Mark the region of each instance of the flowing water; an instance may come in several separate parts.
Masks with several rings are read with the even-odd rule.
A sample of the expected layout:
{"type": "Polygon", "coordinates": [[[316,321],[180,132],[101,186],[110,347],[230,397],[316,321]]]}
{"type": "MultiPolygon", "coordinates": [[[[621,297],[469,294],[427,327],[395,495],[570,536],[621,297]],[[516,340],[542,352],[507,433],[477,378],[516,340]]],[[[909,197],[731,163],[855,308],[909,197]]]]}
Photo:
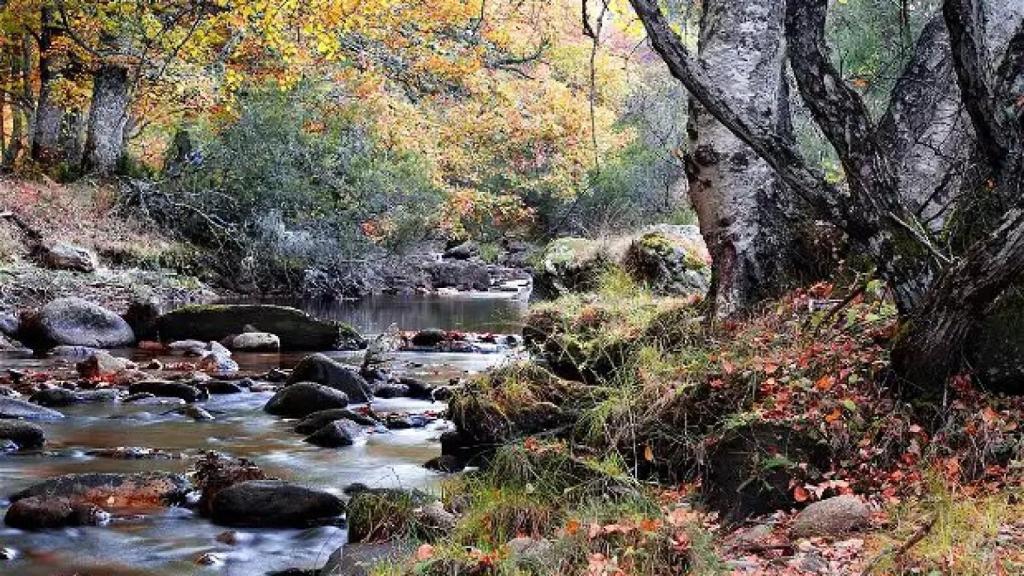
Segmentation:
{"type": "MultiPolygon", "coordinates": [[[[440,453],[439,437],[449,424],[440,420],[426,428],[367,435],[355,445],[339,449],[314,448],[291,430],[295,422],[266,414],[261,409],[272,393],[247,392],[242,394],[215,396],[199,404],[217,418],[206,423],[166,412],[174,406],[113,403],[82,404],[61,409],[68,417],[60,422],[42,423],[48,438],[45,452],[0,456],[0,513],[6,510],[9,495],[36,482],[59,474],[92,472],[185,471],[196,452],[210,449],[252,459],[273,476],[340,494],[343,488],[354,481],[376,486],[434,489],[440,476],[421,467],[422,463],[440,453]],[[89,449],[140,446],[185,454],[186,458],[165,460],[117,460],[86,455],[89,449]]],[[[151,513],[114,520],[106,526],[30,532],[0,526],[0,547],[16,551],[15,560],[0,560],[0,575],[49,576],[56,574],[145,574],[164,575],[193,574],[256,575],[292,567],[316,568],[347,538],[344,528],[322,527],[303,530],[237,529],[237,544],[219,543],[217,536],[226,531],[186,508],[170,508],[151,513]],[[207,553],[214,553],[223,561],[211,566],[197,565],[196,559],[207,553]]],[[[346,320],[366,334],[378,333],[394,323],[407,330],[431,327],[498,333],[516,332],[526,302],[519,299],[464,295],[460,296],[377,299],[329,306],[308,304],[301,306],[318,316],[346,320]]],[[[485,370],[504,359],[500,354],[397,353],[392,366],[395,371],[436,383],[485,370]]],[[[290,368],[302,355],[280,354],[235,354],[242,370],[264,370],[274,367],[290,368]]],[[[441,411],[444,405],[409,399],[374,400],[373,408],[378,411],[441,411]]],[[[0,368],[46,369],[52,361],[46,359],[0,356],[0,368]]],[[[137,350],[118,350],[116,354],[143,360],[153,357],[137,350]]],[[[331,352],[338,359],[356,364],[359,354],[331,352]]]]}

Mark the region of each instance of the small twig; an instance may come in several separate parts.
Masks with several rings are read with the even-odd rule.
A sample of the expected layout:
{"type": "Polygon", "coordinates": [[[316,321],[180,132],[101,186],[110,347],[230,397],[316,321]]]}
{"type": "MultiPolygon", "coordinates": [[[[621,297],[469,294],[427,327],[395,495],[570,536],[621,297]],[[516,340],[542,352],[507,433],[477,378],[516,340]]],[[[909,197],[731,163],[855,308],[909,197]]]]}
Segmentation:
{"type": "Polygon", "coordinates": [[[898,559],[905,554],[914,546],[926,537],[930,532],[938,520],[938,515],[935,514],[924,524],[915,531],[908,540],[895,549],[886,549],[871,559],[860,574],[860,576],[869,576],[870,572],[880,563],[882,559],[891,554],[894,560],[898,559]]]}

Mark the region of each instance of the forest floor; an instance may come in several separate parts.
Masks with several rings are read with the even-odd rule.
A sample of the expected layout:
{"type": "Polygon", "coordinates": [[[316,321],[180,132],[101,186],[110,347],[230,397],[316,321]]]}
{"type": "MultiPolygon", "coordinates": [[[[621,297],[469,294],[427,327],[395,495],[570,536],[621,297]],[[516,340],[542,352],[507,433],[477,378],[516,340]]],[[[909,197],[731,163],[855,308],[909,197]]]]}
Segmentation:
{"type": "Polygon", "coordinates": [[[483,469],[454,477],[446,483],[447,505],[460,514],[456,528],[445,536],[401,528],[421,542],[414,558],[378,568],[380,574],[581,574],[594,575],[748,574],[809,575],[912,574],[998,575],[1024,573],[1024,504],[1020,423],[1024,415],[1023,400],[978,390],[967,373],[952,380],[941,398],[934,401],[900,395],[886,368],[897,316],[883,287],[875,285],[846,302],[829,283],[794,292],[746,320],[709,327],[696,301],[656,297],[617,279],[595,294],[573,295],[533,307],[525,333],[541,363],[505,367],[452,398],[449,414],[459,430],[444,451],[455,455],[464,446],[490,446],[483,469]]]}
{"type": "Polygon", "coordinates": [[[43,245],[64,242],[91,250],[101,264],[94,273],[86,274],[43,266],[32,254],[34,240],[10,218],[0,218],[0,308],[24,309],[40,305],[57,297],[78,296],[123,313],[130,302],[155,298],[164,302],[205,300],[214,296],[213,291],[194,276],[177,272],[190,259],[187,247],[164,236],[120,211],[116,205],[116,191],[110,186],[81,181],[72,185],[64,185],[45,180],[7,179],[0,177],[0,213],[9,212],[39,235],[43,245]]]}

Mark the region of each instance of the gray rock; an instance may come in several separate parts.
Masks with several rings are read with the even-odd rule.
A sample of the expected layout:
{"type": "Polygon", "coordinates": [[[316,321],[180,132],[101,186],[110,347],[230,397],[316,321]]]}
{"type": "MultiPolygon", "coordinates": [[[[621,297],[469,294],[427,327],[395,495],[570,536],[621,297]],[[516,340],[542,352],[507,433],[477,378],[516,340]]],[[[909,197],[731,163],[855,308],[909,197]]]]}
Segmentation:
{"type": "Polygon", "coordinates": [[[480,250],[479,245],[472,241],[466,241],[450,247],[443,253],[443,258],[458,260],[467,260],[475,257],[480,254],[480,250]]]}
{"type": "Polygon", "coordinates": [[[83,401],[76,391],[60,388],[50,388],[52,389],[41,390],[29,397],[29,401],[40,406],[53,407],[58,407],[76,404],[83,401]]]}
{"type": "Polygon", "coordinates": [[[305,527],[332,523],[345,512],[345,502],[332,494],[307,488],[281,481],[269,480],[253,480],[236,484],[219,491],[213,498],[211,506],[211,517],[214,523],[235,527],[305,527]]]}
{"type": "Polygon", "coordinates": [[[48,356],[59,358],[85,358],[101,351],[100,349],[86,346],[57,346],[48,351],[48,356]]]}
{"type": "Polygon", "coordinates": [[[49,246],[43,247],[40,259],[44,266],[53,269],[86,272],[93,272],[97,267],[97,260],[94,254],[86,248],[65,242],[58,242],[49,246]]]}
{"type": "Polygon", "coordinates": [[[219,352],[212,351],[205,354],[197,364],[198,369],[206,372],[218,374],[230,374],[239,370],[239,365],[230,357],[219,352]]]}
{"type": "Polygon", "coordinates": [[[235,394],[244,392],[245,388],[238,383],[221,380],[211,380],[202,382],[195,382],[194,385],[201,390],[205,391],[209,394],[218,395],[235,394]]]}
{"type": "Polygon", "coordinates": [[[190,356],[202,356],[206,351],[206,343],[199,340],[187,339],[185,340],[177,340],[168,344],[167,347],[172,353],[184,354],[190,356]]]}
{"type": "Polygon", "coordinates": [[[333,408],[345,408],[348,404],[349,398],[344,392],[318,384],[310,382],[300,382],[286,387],[275,394],[265,405],[264,410],[271,414],[288,417],[302,418],[321,410],[333,408]]]}
{"type": "Polygon", "coordinates": [[[858,497],[851,495],[841,495],[810,504],[797,515],[791,527],[791,535],[795,538],[805,538],[835,536],[841,536],[852,531],[865,527],[870,524],[871,512],[867,505],[858,497]]]}
{"type": "Polygon", "coordinates": [[[15,420],[0,420],[0,439],[10,440],[16,444],[19,449],[32,449],[41,448],[45,442],[45,435],[43,429],[37,425],[32,423],[15,420]]]}
{"type": "Polygon", "coordinates": [[[62,345],[113,348],[133,345],[135,341],[134,333],[125,320],[116,314],[102,307],[78,298],[61,298],[44,305],[40,310],[23,315],[19,338],[31,347],[46,348],[62,345]]]}
{"type": "Polygon", "coordinates": [[[63,413],[25,401],[8,397],[0,397],[0,419],[44,420],[58,420],[64,418],[63,413]]]}
{"type": "Polygon", "coordinates": [[[369,385],[354,369],[335,361],[323,354],[314,354],[306,357],[298,363],[285,384],[289,385],[299,382],[314,382],[344,392],[352,402],[359,403],[368,402],[372,397],[369,385]]]}
{"type": "Polygon", "coordinates": [[[536,563],[540,563],[547,559],[552,552],[554,546],[548,539],[535,539],[523,536],[512,539],[506,544],[510,556],[520,562],[531,564],[536,563]]]}
{"type": "Polygon", "coordinates": [[[0,312],[0,334],[1,334],[11,337],[15,337],[20,330],[20,319],[16,314],[9,312],[0,312]]]}
{"type": "Polygon", "coordinates": [[[281,346],[280,339],[274,334],[263,332],[247,332],[235,336],[231,338],[229,347],[234,350],[238,351],[253,352],[275,352],[280,350],[281,346]]]}
{"type": "Polygon", "coordinates": [[[97,351],[86,359],[76,364],[76,368],[80,376],[87,379],[97,379],[112,376],[127,370],[133,370],[137,368],[136,364],[127,359],[114,356],[104,351],[97,351]]]}
{"type": "Polygon", "coordinates": [[[387,542],[383,543],[349,543],[335,550],[328,559],[325,565],[320,571],[318,576],[369,576],[373,568],[383,562],[405,560],[414,550],[414,546],[407,542],[387,542]]]}

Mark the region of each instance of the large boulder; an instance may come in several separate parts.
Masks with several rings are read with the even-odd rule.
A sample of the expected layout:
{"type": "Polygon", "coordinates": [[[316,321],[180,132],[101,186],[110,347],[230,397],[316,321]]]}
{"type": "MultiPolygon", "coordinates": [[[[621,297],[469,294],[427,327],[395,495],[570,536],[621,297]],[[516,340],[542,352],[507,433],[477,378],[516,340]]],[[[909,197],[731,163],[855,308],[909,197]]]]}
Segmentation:
{"type": "Polygon", "coordinates": [[[134,333],[126,321],[116,314],[102,307],[78,298],[61,298],[47,304],[37,311],[26,313],[22,318],[22,323],[19,335],[21,340],[33,348],[47,348],[60,345],[83,346],[98,348],[114,348],[132,345],[135,341],[134,333]]]}
{"type": "Polygon", "coordinates": [[[103,506],[126,509],[182,504],[192,487],[183,475],[163,472],[142,472],[140,473],[98,473],[68,474],[43,481],[11,495],[10,500],[14,502],[30,497],[63,498],[73,503],[87,502],[103,506]]]}
{"type": "Polygon", "coordinates": [[[703,473],[702,485],[707,503],[728,523],[736,523],[754,517],[797,505],[791,487],[798,483],[820,480],[824,471],[829,470],[829,452],[827,447],[817,439],[807,423],[775,424],[755,421],[733,427],[709,443],[702,467],[703,473]]]}
{"type": "Polygon", "coordinates": [[[32,449],[41,448],[45,442],[45,435],[43,429],[37,425],[32,423],[15,420],[0,420],[0,440],[5,440],[13,442],[20,449],[32,449]]]}
{"type": "Polygon", "coordinates": [[[663,232],[649,232],[640,236],[631,243],[622,260],[622,265],[632,278],[648,286],[658,293],[672,295],[704,295],[711,284],[710,260],[704,259],[701,249],[705,247],[696,226],[679,228],[693,228],[692,234],[671,235],[663,232]]]}
{"type": "Polygon", "coordinates": [[[314,382],[344,392],[350,401],[357,403],[367,402],[372,399],[372,395],[369,384],[356,370],[332,359],[323,354],[318,353],[306,357],[298,363],[287,381],[285,386],[300,382],[314,382]]]}
{"type": "Polygon", "coordinates": [[[93,272],[97,267],[97,258],[89,249],[65,242],[57,242],[51,245],[42,247],[40,254],[40,260],[44,266],[53,269],[86,272],[93,272]]]}
{"type": "Polygon", "coordinates": [[[243,333],[248,328],[277,335],[283,350],[357,349],[365,346],[365,341],[352,327],[340,322],[319,320],[295,308],[271,305],[191,305],[171,312],[159,318],[157,325],[161,340],[168,341],[189,339],[212,340],[219,341],[229,336],[243,333]]]}
{"type": "Polygon", "coordinates": [[[218,492],[212,501],[211,518],[217,524],[236,527],[288,527],[299,528],[334,523],[345,511],[345,503],[335,495],[276,480],[253,480],[233,485],[218,492]]]}
{"type": "Polygon", "coordinates": [[[212,513],[212,505],[214,497],[222,490],[239,483],[255,480],[271,480],[257,464],[245,458],[235,458],[216,452],[207,452],[200,457],[193,466],[191,473],[196,487],[200,494],[198,505],[201,514],[208,516],[212,513]]]}
{"type": "Polygon", "coordinates": [[[841,495],[810,504],[796,516],[791,527],[791,535],[796,538],[831,537],[838,537],[869,525],[871,518],[871,512],[867,505],[858,497],[851,495],[841,495]]]}
{"type": "Polygon", "coordinates": [[[473,290],[480,291],[485,291],[489,289],[492,283],[490,268],[487,264],[476,260],[445,260],[430,263],[427,269],[433,289],[446,288],[453,288],[465,291],[473,290]]]}
{"type": "Polygon", "coordinates": [[[339,390],[311,382],[300,382],[286,387],[276,393],[265,405],[264,410],[268,413],[280,416],[296,418],[303,418],[317,411],[334,408],[343,408],[348,405],[349,399],[345,393],[339,390]]]}
{"type": "Polygon", "coordinates": [[[64,418],[63,414],[57,411],[34,404],[30,402],[4,396],[0,396],[0,420],[9,419],[32,420],[58,420],[64,418]]]}

